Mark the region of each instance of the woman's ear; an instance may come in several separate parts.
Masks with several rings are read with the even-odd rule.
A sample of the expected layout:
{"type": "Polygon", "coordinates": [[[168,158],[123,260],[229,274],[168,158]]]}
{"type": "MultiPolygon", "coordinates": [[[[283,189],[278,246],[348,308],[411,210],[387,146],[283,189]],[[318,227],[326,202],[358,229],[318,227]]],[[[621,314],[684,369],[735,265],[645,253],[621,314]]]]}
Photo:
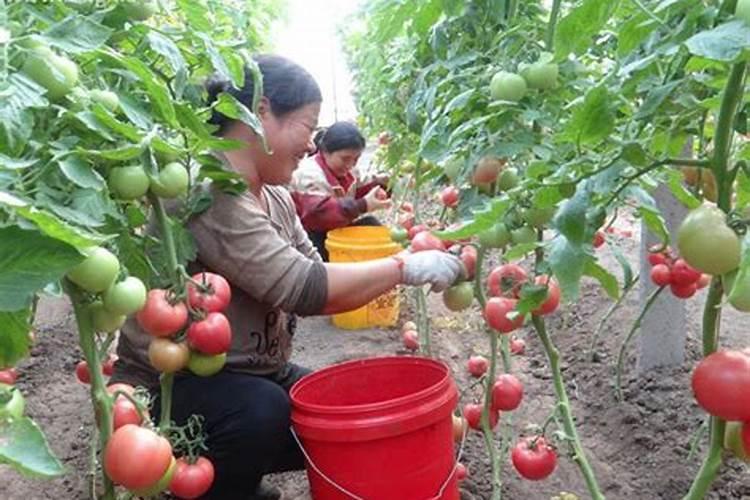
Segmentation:
{"type": "Polygon", "coordinates": [[[258,108],[257,112],[258,116],[261,120],[268,119],[272,113],[271,104],[267,97],[262,96],[258,103],[258,108]]]}

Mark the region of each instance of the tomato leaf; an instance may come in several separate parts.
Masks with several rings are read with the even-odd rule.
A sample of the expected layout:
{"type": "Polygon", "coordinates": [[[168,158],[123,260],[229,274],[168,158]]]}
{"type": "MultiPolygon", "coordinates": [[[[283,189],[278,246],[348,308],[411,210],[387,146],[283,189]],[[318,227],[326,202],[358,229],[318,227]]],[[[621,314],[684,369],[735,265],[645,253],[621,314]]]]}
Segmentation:
{"type": "Polygon", "coordinates": [[[587,260],[590,258],[581,245],[572,243],[562,235],[561,235],[548,242],[548,259],[551,268],[560,285],[562,296],[566,302],[571,302],[578,298],[580,287],[580,280],[584,273],[587,260]]]}
{"type": "Polygon", "coordinates": [[[25,475],[33,477],[55,477],[64,474],[65,470],[62,464],[53,454],[42,432],[37,425],[28,416],[18,419],[5,419],[0,422],[0,462],[10,465],[25,475]]]}
{"type": "Polygon", "coordinates": [[[648,206],[640,205],[638,208],[638,213],[646,224],[649,230],[655,234],[660,240],[666,244],[669,244],[670,238],[668,229],[667,229],[665,221],[657,209],[648,206]]]}
{"type": "Polygon", "coordinates": [[[257,135],[263,139],[264,145],[267,150],[263,128],[257,115],[254,113],[230,94],[224,92],[219,95],[214,108],[219,112],[230,118],[239,120],[250,127],[257,135]]]}
{"type": "Polygon", "coordinates": [[[30,303],[22,309],[8,312],[0,310],[0,348],[0,369],[4,369],[15,366],[19,361],[28,355],[31,344],[29,333],[32,328],[30,317],[31,313],[30,303]]]}
{"type": "Polygon", "coordinates": [[[606,86],[601,85],[588,91],[582,103],[575,108],[570,119],[563,130],[562,136],[580,144],[597,144],[609,136],[614,128],[614,111],[611,106],[615,99],[610,95],[606,86]]]}
{"type": "Polygon", "coordinates": [[[611,299],[616,300],[619,298],[619,285],[616,277],[609,272],[595,261],[592,257],[586,260],[584,271],[584,275],[594,278],[600,283],[611,299]]]}
{"type": "Polygon", "coordinates": [[[206,32],[210,32],[211,30],[210,16],[203,2],[194,0],[176,0],[179,8],[185,16],[190,26],[200,31],[206,32]]]}
{"type": "Polygon", "coordinates": [[[688,191],[683,183],[683,175],[678,170],[671,169],[666,172],[667,178],[667,185],[674,196],[685,206],[690,209],[694,209],[701,205],[701,201],[688,191]]]}
{"type": "Polygon", "coordinates": [[[533,242],[531,243],[527,243],[515,245],[507,250],[503,255],[504,259],[508,261],[512,261],[517,260],[521,258],[534,250],[542,244],[538,242],[533,242]]]}
{"type": "Polygon", "coordinates": [[[743,20],[733,20],[710,30],[701,32],[694,35],[687,40],[685,44],[689,51],[694,55],[717,61],[728,62],[734,61],[746,50],[750,47],[750,28],[743,20]]]}
{"type": "Polygon", "coordinates": [[[555,216],[553,220],[553,226],[573,244],[580,245],[586,240],[586,214],[589,202],[589,195],[586,189],[579,189],[576,193],[574,197],[563,203],[555,216]]]}
{"type": "Polygon", "coordinates": [[[497,221],[501,219],[512,203],[509,199],[495,198],[485,208],[474,212],[471,220],[461,225],[458,229],[452,230],[438,231],[433,234],[442,239],[456,240],[470,237],[493,226],[497,221]]]}
{"type": "Polygon", "coordinates": [[[77,17],[69,17],[49,28],[44,34],[44,38],[52,45],[56,46],[65,51],[72,53],[81,53],[90,51],[100,48],[108,39],[114,30],[93,21],[91,17],[75,16],[77,17]]]}
{"type": "Polygon", "coordinates": [[[78,186],[85,188],[89,188],[102,189],[105,184],[104,179],[88,164],[76,155],[71,155],[57,162],[65,177],[78,186]]]}
{"type": "Polygon", "coordinates": [[[584,0],[579,6],[572,9],[559,22],[556,29],[554,45],[556,59],[560,60],[572,52],[578,54],[590,49],[591,41],[595,36],[605,25],[607,21],[618,6],[619,2],[610,0],[584,0]]]}

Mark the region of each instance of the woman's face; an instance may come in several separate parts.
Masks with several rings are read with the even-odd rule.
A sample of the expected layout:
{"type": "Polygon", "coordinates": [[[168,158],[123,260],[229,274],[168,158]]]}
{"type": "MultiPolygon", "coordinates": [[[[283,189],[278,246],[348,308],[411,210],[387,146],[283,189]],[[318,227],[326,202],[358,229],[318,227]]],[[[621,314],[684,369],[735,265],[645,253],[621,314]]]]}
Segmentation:
{"type": "Polygon", "coordinates": [[[362,154],[362,150],[357,148],[346,149],[338,150],[332,153],[323,152],[326,162],[333,172],[338,176],[343,176],[354,167],[362,154]]]}

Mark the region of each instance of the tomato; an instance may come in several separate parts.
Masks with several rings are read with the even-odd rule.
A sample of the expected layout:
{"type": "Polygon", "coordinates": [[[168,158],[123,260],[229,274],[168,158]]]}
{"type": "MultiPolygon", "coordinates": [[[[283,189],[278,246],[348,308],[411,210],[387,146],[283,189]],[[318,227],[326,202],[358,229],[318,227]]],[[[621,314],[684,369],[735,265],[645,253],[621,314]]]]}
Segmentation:
{"type": "Polygon", "coordinates": [[[11,418],[17,419],[23,416],[25,408],[25,398],[18,388],[8,384],[4,384],[0,383],[0,420],[11,418]]]}
{"type": "Polygon", "coordinates": [[[459,193],[458,189],[454,186],[449,186],[444,188],[440,196],[442,204],[446,207],[450,208],[454,208],[458,205],[459,197],[459,193]]]}
{"type": "Polygon", "coordinates": [[[671,268],[670,281],[673,285],[683,286],[696,283],[700,278],[702,274],[691,266],[683,259],[679,258],[674,263],[671,268]]]}
{"type": "Polygon", "coordinates": [[[478,378],[485,374],[488,368],[489,364],[488,360],[484,357],[479,355],[475,355],[470,357],[467,363],[467,368],[469,372],[473,377],[478,378]]]}
{"type": "Polygon", "coordinates": [[[400,207],[401,211],[409,213],[413,213],[414,212],[414,208],[412,203],[410,202],[403,202],[400,207]]]}
{"type": "Polygon", "coordinates": [[[422,224],[418,224],[413,226],[408,229],[407,236],[409,240],[412,240],[415,236],[421,232],[428,231],[429,229],[426,225],[422,224]]]}
{"type": "Polygon", "coordinates": [[[486,156],[479,160],[473,172],[471,180],[472,184],[476,186],[483,185],[495,182],[502,169],[506,162],[502,159],[494,157],[486,156]]]}
{"type": "Polygon", "coordinates": [[[462,171],[464,164],[464,160],[457,157],[453,156],[446,160],[443,166],[444,173],[448,179],[449,179],[454,183],[462,171]]]}
{"type": "Polygon", "coordinates": [[[454,415],[452,417],[452,426],[453,436],[454,442],[459,443],[463,440],[466,434],[468,426],[466,419],[460,416],[454,415]]]}
{"type": "Polygon", "coordinates": [[[191,282],[187,284],[189,305],[194,309],[199,309],[209,312],[219,312],[224,310],[229,304],[231,300],[231,288],[227,280],[222,276],[218,274],[209,272],[202,272],[192,276],[192,280],[201,285],[197,286],[191,282]]]}
{"type": "Polygon", "coordinates": [[[541,229],[551,221],[556,213],[557,208],[556,206],[542,208],[538,207],[532,207],[524,210],[523,214],[523,218],[526,223],[534,228],[541,229]]]}
{"type": "Polygon", "coordinates": [[[551,89],[556,87],[559,70],[557,63],[537,61],[523,69],[521,73],[529,88],[534,89],[551,89]]]}
{"type": "Polygon", "coordinates": [[[167,337],[172,335],[184,327],[188,319],[188,311],[186,306],[183,302],[170,303],[168,292],[162,289],[153,289],[148,292],[147,299],[145,306],[137,313],[136,318],[140,326],[149,334],[156,337],[167,337]]]}
{"type": "Polygon", "coordinates": [[[413,215],[404,215],[399,217],[398,221],[398,225],[407,230],[407,231],[413,227],[415,219],[413,215]]]}
{"type": "Polygon", "coordinates": [[[142,167],[137,166],[116,167],[111,169],[108,180],[108,185],[113,194],[119,198],[125,200],[131,200],[143,197],[148,191],[150,184],[149,178],[142,167]]]}
{"type": "Polygon", "coordinates": [[[443,241],[428,231],[423,231],[416,234],[411,241],[411,252],[418,252],[428,250],[439,250],[444,251],[445,249],[443,241]]]}
{"type": "Polygon", "coordinates": [[[511,230],[511,240],[513,244],[526,244],[533,243],[537,241],[537,233],[531,226],[525,225],[515,229],[511,230]]]}
{"type": "Polygon", "coordinates": [[[655,264],[650,271],[650,275],[652,282],[656,285],[660,287],[664,286],[668,286],[671,282],[671,272],[669,267],[665,264],[655,264]]]}
{"type": "Polygon", "coordinates": [[[748,25],[750,25],[750,0],[738,0],[736,6],[735,13],[736,17],[744,21],[748,25]]]}
{"type": "Polygon", "coordinates": [[[408,232],[405,228],[394,227],[390,229],[390,236],[393,241],[398,243],[402,243],[408,239],[408,232]]]}
{"type": "Polygon", "coordinates": [[[18,377],[16,368],[10,368],[5,370],[0,370],[0,384],[10,385],[14,385],[18,377]]]}
{"type": "Polygon", "coordinates": [[[85,290],[91,292],[101,292],[109,288],[115,280],[120,270],[120,266],[119,261],[116,256],[103,247],[92,247],[84,250],[86,258],[67,273],[67,278],[74,283],[85,290]]]}
{"type": "Polygon", "coordinates": [[[516,300],[503,297],[492,297],[487,301],[484,313],[485,319],[490,327],[502,333],[508,333],[517,329],[523,326],[524,316],[519,314],[513,320],[509,319],[507,315],[515,309],[517,302],[516,300]]]}
{"type": "Polygon", "coordinates": [[[94,331],[99,332],[112,333],[119,329],[126,321],[126,316],[112,313],[106,309],[102,302],[96,301],[89,305],[89,310],[94,331]]]}
{"type": "Polygon", "coordinates": [[[173,373],[183,369],[187,366],[190,358],[190,351],[186,343],[182,342],[178,343],[166,338],[153,338],[149,344],[148,353],[148,357],[151,364],[156,370],[162,373],[173,373]]]}
{"type": "Polygon", "coordinates": [[[460,462],[456,464],[456,478],[459,483],[468,477],[468,470],[465,465],[460,462]]]}
{"type": "Polygon", "coordinates": [[[224,314],[217,312],[211,312],[204,319],[191,323],[187,331],[187,339],[191,348],[204,354],[213,355],[224,353],[228,351],[231,345],[232,337],[232,331],[228,320],[224,314]]]}
{"type": "Polygon", "coordinates": [[[650,248],[647,258],[650,264],[653,266],[661,264],[669,265],[671,262],[667,254],[663,252],[653,252],[650,248]]]}
{"type": "Polygon", "coordinates": [[[535,284],[547,287],[547,292],[545,300],[538,308],[532,311],[532,314],[537,315],[547,315],[555,312],[559,305],[560,301],[560,294],[561,292],[559,286],[555,280],[547,276],[540,275],[535,278],[535,284]]]}
{"type": "Polygon", "coordinates": [[[517,168],[506,168],[498,177],[497,184],[497,188],[501,191],[506,191],[510,190],[514,188],[519,184],[520,180],[517,168]]]}
{"type": "Polygon", "coordinates": [[[154,0],[126,0],[123,5],[125,12],[129,19],[135,21],[144,21],[148,19],[156,13],[159,8],[154,0]]]}
{"type": "Polygon", "coordinates": [[[513,337],[510,342],[510,350],[511,354],[516,355],[524,355],[526,345],[524,340],[516,337],[513,337]]]}
{"type": "Polygon", "coordinates": [[[511,235],[504,223],[497,223],[490,228],[479,233],[478,237],[480,245],[489,248],[500,248],[510,243],[511,239],[511,235]]]}
{"type": "Polygon", "coordinates": [[[206,355],[193,351],[192,350],[188,364],[188,369],[193,373],[200,376],[210,376],[219,372],[224,366],[226,362],[226,353],[214,355],[206,355]]]}
{"type": "Polygon", "coordinates": [[[525,95],[527,91],[527,84],[523,77],[517,74],[503,71],[499,71],[493,75],[490,84],[490,95],[492,100],[498,100],[516,102],[520,101],[525,95]]]}
{"type": "MultiPolygon", "coordinates": [[[[115,400],[112,407],[112,413],[113,431],[127,424],[140,425],[142,422],[142,418],[133,402],[120,394],[115,400]]],[[[131,385],[121,384],[113,384],[107,387],[107,391],[110,395],[114,395],[118,390],[133,395],[136,391],[131,385]]],[[[144,409],[144,416],[148,416],[148,412],[144,409]]]]}
{"type": "Polygon", "coordinates": [[[91,381],[91,377],[87,362],[83,360],[76,365],[75,372],[77,379],[82,383],[86,384],[90,384],[91,381]]]}
{"type": "Polygon", "coordinates": [[[163,167],[156,178],[152,178],[150,188],[153,193],[162,198],[174,198],[186,194],[189,184],[189,174],[187,170],[182,164],[175,162],[171,162],[163,167]]]}
{"type": "MultiPolygon", "coordinates": [[[[483,406],[479,404],[471,403],[465,405],[463,409],[463,414],[469,427],[475,430],[482,430],[481,421],[483,406]]],[[[491,410],[490,409],[489,416],[490,429],[494,429],[499,421],[499,412],[491,410]]]]}
{"type": "Polygon", "coordinates": [[[414,330],[404,330],[402,333],[402,343],[406,349],[414,351],[419,349],[419,343],[418,332],[414,330]]]}
{"type": "Polygon", "coordinates": [[[204,457],[199,457],[194,464],[190,464],[183,458],[178,459],[176,469],[173,478],[169,485],[169,489],[173,495],[182,499],[192,499],[197,498],[204,494],[211,486],[214,480],[214,468],[210,460],[204,457]]]}
{"type": "Polygon", "coordinates": [[[104,362],[101,368],[104,375],[109,377],[113,375],[114,371],[114,366],[117,360],[118,360],[118,356],[114,354],[110,354],[104,362]]]}
{"type": "Polygon", "coordinates": [[[111,112],[116,112],[120,105],[118,94],[108,90],[92,89],[88,93],[90,99],[94,102],[100,104],[111,112]]]}
{"type": "Polygon", "coordinates": [[[513,465],[521,476],[530,480],[540,480],[546,478],[553,472],[556,467],[557,461],[557,455],[554,449],[548,445],[544,437],[527,437],[522,439],[513,449],[511,455],[513,465]]]}
{"type": "Polygon", "coordinates": [[[737,310],[745,312],[750,312],[750,279],[737,280],[738,271],[734,271],[726,274],[724,277],[725,292],[728,297],[729,303],[737,310]]]}
{"type": "Polygon", "coordinates": [[[104,450],[103,461],[103,466],[107,475],[113,482],[131,490],[147,488],[158,482],[171,465],[172,459],[172,449],[168,441],[151,430],[131,424],[127,424],[114,431],[104,450]]]}
{"type": "Polygon", "coordinates": [[[477,252],[476,248],[470,245],[462,247],[460,257],[467,271],[467,279],[473,279],[475,273],[477,258],[477,252]]]}
{"type": "MultiPolygon", "coordinates": [[[[743,442],[743,424],[740,422],[727,422],[726,425],[723,444],[724,448],[731,452],[735,457],[747,463],[750,463],[750,441],[749,439],[747,443],[743,442]]],[[[744,427],[748,427],[746,424],[744,427]]]]}
{"type": "Polygon", "coordinates": [[[451,311],[460,311],[465,309],[472,304],[474,297],[474,292],[472,282],[465,281],[450,287],[445,290],[442,297],[444,305],[451,311]]]}
{"type": "Polygon", "coordinates": [[[691,283],[687,285],[679,285],[671,284],[670,288],[674,296],[685,299],[692,297],[696,292],[697,288],[695,283],[691,283]]]}
{"type": "Polygon", "coordinates": [[[523,397],[523,384],[514,375],[505,373],[497,377],[492,389],[492,409],[499,411],[514,411],[520,404],[523,397]]]}
{"type": "Polygon", "coordinates": [[[750,421],[750,357],[739,351],[724,350],[713,353],[701,360],[693,372],[692,379],[692,389],[698,404],[710,414],[725,420],[736,421],[750,421]]]}
{"type": "Polygon", "coordinates": [[[603,232],[601,231],[596,231],[593,238],[592,244],[594,248],[598,248],[605,244],[605,236],[603,232]]]}
{"type": "Polygon", "coordinates": [[[402,325],[401,329],[402,333],[408,330],[412,330],[417,331],[417,324],[412,321],[407,321],[402,325]]]}
{"type": "Polygon", "coordinates": [[[711,275],[703,273],[699,279],[696,283],[697,290],[698,289],[702,289],[709,285],[711,283],[711,279],[712,279],[711,275]]]}
{"type": "Polygon", "coordinates": [[[145,488],[135,489],[131,491],[134,495],[138,497],[151,498],[166,490],[170,484],[176,469],[176,461],[173,455],[171,458],[170,464],[160,479],[153,485],[145,488]]]}
{"type": "Polygon", "coordinates": [[[726,216],[720,209],[705,205],[689,212],[678,229],[677,242],[680,254],[691,266],[702,272],[714,275],[724,274],[738,267],[741,253],[740,241],[737,235],[726,223],[726,216]]]}
{"type": "Polygon", "coordinates": [[[494,297],[502,296],[507,297],[518,298],[523,284],[528,280],[528,276],[523,268],[516,264],[503,264],[493,269],[490,273],[488,279],[488,284],[490,295],[494,297]]]}
{"type": "Polygon", "coordinates": [[[103,305],[109,312],[119,315],[130,315],[142,309],[145,304],[147,295],[146,287],[140,279],[131,276],[113,285],[106,290],[103,296],[103,305]]]}
{"type": "Polygon", "coordinates": [[[55,54],[52,50],[45,46],[41,46],[31,51],[25,62],[22,69],[27,76],[46,89],[50,100],[57,101],[68,95],[78,81],[78,67],[76,63],[66,57],[55,54]]]}

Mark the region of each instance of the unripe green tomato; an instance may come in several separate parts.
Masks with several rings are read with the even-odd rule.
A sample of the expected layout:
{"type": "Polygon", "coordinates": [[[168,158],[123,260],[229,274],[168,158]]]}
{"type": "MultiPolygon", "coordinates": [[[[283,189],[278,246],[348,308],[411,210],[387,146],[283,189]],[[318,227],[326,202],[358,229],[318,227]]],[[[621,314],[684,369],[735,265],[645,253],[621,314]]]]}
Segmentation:
{"type": "Polygon", "coordinates": [[[118,274],[120,269],[119,262],[116,256],[103,247],[92,247],[85,251],[87,257],[79,264],[68,272],[67,278],[74,283],[85,290],[92,292],[102,292],[111,286],[118,274]]]}
{"type": "Polygon", "coordinates": [[[527,84],[523,77],[515,73],[500,71],[493,76],[490,83],[490,92],[492,100],[499,100],[517,102],[521,100],[525,95],[527,91],[527,84]]]}
{"type": "Polygon", "coordinates": [[[154,0],[128,0],[123,3],[123,5],[125,12],[130,19],[136,21],[144,21],[148,19],[157,12],[158,6],[154,0]]]}
{"type": "Polygon", "coordinates": [[[96,332],[112,333],[118,330],[126,322],[126,316],[113,313],[107,310],[102,302],[97,301],[92,303],[89,307],[93,327],[96,332]]]}
{"type": "Polygon", "coordinates": [[[174,198],[186,194],[189,184],[189,174],[186,168],[181,164],[176,162],[172,162],[163,167],[156,178],[152,180],[150,188],[153,193],[162,198],[174,198]]]}
{"type": "Polygon", "coordinates": [[[497,185],[498,189],[502,191],[506,191],[515,188],[518,184],[520,180],[518,174],[517,168],[507,168],[503,170],[498,178],[497,185]]]}
{"type": "Polygon", "coordinates": [[[223,367],[226,361],[226,353],[215,355],[207,355],[199,353],[195,351],[191,351],[188,363],[188,369],[193,373],[200,376],[210,376],[219,372],[223,367]]]}
{"type": "Polygon", "coordinates": [[[557,187],[562,197],[568,199],[574,196],[576,192],[576,184],[572,182],[561,184],[557,187]]]}
{"type": "Polygon", "coordinates": [[[500,248],[511,242],[511,235],[504,223],[498,223],[486,230],[479,233],[478,238],[481,245],[488,248],[500,248]]]}
{"type": "Polygon", "coordinates": [[[398,227],[394,227],[390,229],[390,235],[391,239],[395,242],[403,242],[407,240],[408,236],[408,232],[406,229],[398,227]]]}
{"type": "Polygon", "coordinates": [[[526,225],[518,228],[511,231],[511,239],[514,244],[524,244],[533,243],[537,241],[537,235],[535,230],[531,227],[526,225]]]}
{"type": "Polygon", "coordinates": [[[551,89],[556,87],[559,70],[557,63],[542,63],[536,62],[527,67],[522,73],[529,88],[536,89],[551,89]]]}
{"type": "Polygon", "coordinates": [[[89,91],[89,97],[92,101],[100,104],[113,113],[117,111],[120,105],[119,101],[119,97],[114,92],[107,90],[94,89],[89,91]]]}
{"type": "Polygon", "coordinates": [[[447,288],[443,293],[443,301],[445,306],[452,311],[460,311],[470,306],[474,298],[473,291],[473,287],[471,282],[466,281],[447,288]]]}
{"type": "Polygon", "coordinates": [[[523,216],[526,223],[536,228],[542,228],[550,222],[556,213],[556,207],[547,207],[543,208],[537,207],[532,207],[524,210],[523,216]]]}
{"type": "Polygon", "coordinates": [[[59,100],[67,95],[78,82],[78,68],[75,62],[65,57],[56,54],[46,47],[41,47],[34,50],[27,58],[23,66],[23,72],[38,84],[47,89],[47,95],[52,102],[59,100]]]}
{"type": "Polygon", "coordinates": [[[451,181],[455,181],[458,177],[460,173],[463,166],[463,159],[452,157],[445,161],[444,167],[444,173],[451,181]]]}
{"type": "Polygon", "coordinates": [[[147,193],[151,184],[148,177],[142,166],[137,166],[117,167],[111,169],[108,181],[109,189],[119,198],[125,200],[130,200],[142,197],[147,193]]]}
{"type": "Polygon", "coordinates": [[[106,309],[110,312],[117,315],[130,315],[142,309],[145,304],[147,296],[147,291],[145,286],[140,279],[131,276],[113,285],[104,292],[103,299],[103,303],[106,309]]]}

